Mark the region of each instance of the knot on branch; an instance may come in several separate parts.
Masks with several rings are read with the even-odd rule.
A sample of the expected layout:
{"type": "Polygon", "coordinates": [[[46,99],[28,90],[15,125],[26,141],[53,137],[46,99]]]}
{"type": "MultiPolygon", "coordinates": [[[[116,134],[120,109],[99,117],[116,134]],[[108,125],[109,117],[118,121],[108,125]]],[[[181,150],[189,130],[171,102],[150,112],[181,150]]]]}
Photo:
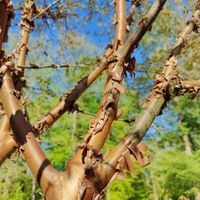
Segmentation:
{"type": "Polygon", "coordinates": [[[180,83],[180,79],[178,75],[179,74],[174,74],[174,76],[169,76],[162,74],[161,75],[157,75],[156,78],[156,85],[154,87],[154,93],[156,98],[159,98],[163,96],[165,97],[165,99],[169,101],[170,100],[174,90],[175,87],[176,89],[176,85],[179,85],[180,83]]]}
{"type": "Polygon", "coordinates": [[[55,118],[54,115],[49,112],[41,119],[42,120],[37,121],[35,125],[33,127],[35,131],[36,133],[37,131],[36,135],[40,135],[38,134],[41,133],[47,130],[48,130],[49,126],[48,122],[46,121],[46,117],[50,116],[54,119],[55,118]]]}
{"type": "Polygon", "coordinates": [[[83,158],[83,161],[85,173],[85,177],[89,179],[95,176],[94,168],[95,170],[101,162],[102,162],[103,158],[102,154],[97,152],[96,150],[91,147],[87,145],[84,147],[83,156],[82,154],[83,158]]]}
{"type": "Polygon", "coordinates": [[[0,115],[1,117],[6,114],[4,108],[3,110],[3,106],[1,102],[0,103],[0,115]]]}

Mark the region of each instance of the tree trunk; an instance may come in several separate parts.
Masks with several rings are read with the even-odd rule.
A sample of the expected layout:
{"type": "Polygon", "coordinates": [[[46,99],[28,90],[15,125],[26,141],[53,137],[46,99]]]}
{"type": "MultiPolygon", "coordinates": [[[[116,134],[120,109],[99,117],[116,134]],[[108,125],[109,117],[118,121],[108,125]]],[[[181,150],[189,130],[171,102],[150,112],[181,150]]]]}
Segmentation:
{"type": "Polygon", "coordinates": [[[152,174],[152,179],[151,177],[152,183],[153,196],[153,200],[159,200],[157,189],[157,185],[156,180],[152,174]]]}
{"type": "Polygon", "coordinates": [[[36,200],[35,192],[36,190],[36,182],[34,176],[32,179],[32,189],[31,200],[36,200]]]}

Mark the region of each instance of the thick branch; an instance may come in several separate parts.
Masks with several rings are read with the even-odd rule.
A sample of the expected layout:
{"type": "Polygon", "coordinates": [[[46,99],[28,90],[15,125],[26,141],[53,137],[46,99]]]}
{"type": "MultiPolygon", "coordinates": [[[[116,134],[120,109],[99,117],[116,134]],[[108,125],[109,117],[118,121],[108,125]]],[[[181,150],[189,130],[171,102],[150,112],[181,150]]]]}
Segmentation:
{"type": "MultiPolygon", "coordinates": [[[[66,170],[70,173],[76,174],[76,178],[82,182],[87,182],[90,178],[94,179],[99,177],[88,177],[90,172],[92,173],[93,167],[91,159],[91,154],[97,156],[107,138],[109,131],[116,114],[117,105],[120,93],[123,92],[123,88],[121,85],[123,78],[125,68],[124,64],[131,53],[126,51],[127,44],[121,46],[118,43],[119,47],[119,51],[117,48],[115,51],[118,56],[114,56],[112,63],[109,67],[109,76],[108,81],[106,85],[100,107],[96,118],[90,122],[88,134],[84,139],[84,144],[80,145],[78,151],[72,159],[67,166],[66,170]],[[81,173],[77,174],[75,173],[76,169],[74,169],[75,166],[80,169],[84,170],[85,175],[81,173]]],[[[131,40],[132,44],[131,48],[132,47],[136,47],[147,30],[162,8],[162,7],[166,1],[157,0],[155,2],[147,15],[147,21],[142,21],[135,33],[131,35],[129,41],[131,40]]],[[[87,192],[84,194],[86,199],[90,199],[96,189],[98,191],[104,187],[104,183],[100,181],[98,185],[96,184],[95,180],[90,182],[91,190],[87,184],[85,188],[87,192]]],[[[126,29],[122,31],[124,31],[124,35],[126,33],[126,29]]],[[[116,4],[120,2],[117,0],[116,4]]],[[[124,8],[126,6],[121,6],[124,8]]],[[[120,12],[125,12],[124,10],[120,12]]],[[[97,195],[96,191],[95,196],[97,195]]],[[[122,2],[125,3],[125,1],[122,2]]]]}
{"type": "Polygon", "coordinates": [[[0,94],[3,106],[6,112],[6,114],[9,120],[14,134],[16,139],[21,146],[22,152],[25,158],[27,163],[33,174],[37,179],[38,182],[41,186],[45,194],[49,188],[49,184],[54,184],[53,178],[58,178],[57,173],[50,164],[48,160],[44,154],[35,138],[35,137],[30,124],[25,118],[21,110],[21,106],[18,99],[15,95],[15,90],[11,76],[7,71],[3,78],[3,83],[0,90],[0,94]]]}
{"type": "Polygon", "coordinates": [[[120,44],[124,44],[126,36],[126,4],[124,0],[116,0],[116,20],[115,24],[116,22],[115,33],[115,41],[120,44]]]}
{"type": "MultiPolygon", "coordinates": [[[[153,90],[146,100],[144,101],[143,106],[143,110],[136,119],[133,127],[128,134],[105,159],[104,171],[102,174],[102,181],[106,176],[108,181],[105,181],[105,186],[117,171],[116,168],[119,160],[123,154],[125,152],[132,147],[137,145],[143,138],[156,117],[157,116],[162,113],[162,109],[165,104],[169,99],[169,95],[168,90],[172,86],[177,84],[178,74],[176,70],[177,62],[178,58],[185,43],[187,36],[196,28],[196,24],[200,17],[200,10],[198,9],[194,14],[191,21],[188,23],[178,38],[170,54],[169,58],[166,62],[162,72],[156,79],[156,83],[153,90]]],[[[197,82],[193,83],[197,85],[197,82]]]]}
{"type": "MultiPolygon", "coordinates": [[[[20,37],[16,48],[14,54],[14,58],[16,59],[16,63],[17,67],[13,67],[15,65],[10,62],[5,63],[4,72],[1,70],[4,75],[6,67],[9,67],[11,71],[15,71],[13,78],[15,83],[15,89],[19,91],[22,89],[24,80],[23,75],[24,77],[24,71],[18,68],[18,66],[23,66],[25,63],[26,58],[26,54],[28,49],[29,33],[31,28],[32,23],[29,22],[29,19],[32,18],[33,13],[35,9],[34,6],[34,2],[30,0],[26,7],[24,8],[22,13],[23,15],[21,23],[21,28],[20,37]]],[[[3,130],[4,134],[1,134],[0,140],[1,138],[0,145],[5,149],[0,151],[0,164],[2,164],[5,159],[15,150],[18,145],[14,140],[12,136],[12,130],[10,130],[10,126],[8,126],[6,130],[3,130]],[[7,138],[6,136],[5,132],[6,134],[7,132],[7,138]]],[[[3,121],[8,121],[7,117],[4,117],[3,121]]],[[[3,67],[0,68],[3,69],[3,67]]]]}

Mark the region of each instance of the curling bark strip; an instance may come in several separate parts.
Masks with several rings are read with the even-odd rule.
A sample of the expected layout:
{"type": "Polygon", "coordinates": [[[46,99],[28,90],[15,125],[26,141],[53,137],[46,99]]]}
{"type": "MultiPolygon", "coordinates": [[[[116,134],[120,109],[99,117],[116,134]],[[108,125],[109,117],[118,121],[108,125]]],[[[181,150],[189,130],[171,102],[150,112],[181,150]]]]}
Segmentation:
{"type": "MultiPolygon", "coordinates": [[[[165,106],[166,101],[170,100],[170,96],[168,92],[172,87],[174,91],[174,89],[177,84],[177,80],[179,79],[177,69],[176,71],[178,57],[180,56],[181,51],[184,46],[187,36],[194,30],[195,30],[200,17],[200,11],[199,6],[193,15],[191,19],[178,37],[176,42],[172,49],[169,57],[164,66],[162,73],[156,77],[156,82],[153,90],[144,102],[142,111],[137,118],[132,129],[128,133],[121,141],[112,151],[105,159],[104,170],[100,169],[103,171],[101,180],[105,180],[106,176],[109,181],[113,175],[117,172],[116,167],[120,158],[124,152],[133,147],[138,145],[145,135],[147,131],[156,117],[161,114],[164,104],[165,106]]],[[[194,85],[199,84],[195,80],[194,85]]],[[[189,92],[191,90],[186,90],[189,92]]]]}

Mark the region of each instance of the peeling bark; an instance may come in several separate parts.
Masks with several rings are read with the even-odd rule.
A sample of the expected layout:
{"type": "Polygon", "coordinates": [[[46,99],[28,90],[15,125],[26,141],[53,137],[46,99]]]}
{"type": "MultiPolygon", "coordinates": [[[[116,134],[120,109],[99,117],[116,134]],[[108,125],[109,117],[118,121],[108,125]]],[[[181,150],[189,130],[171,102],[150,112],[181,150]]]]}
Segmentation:
{"type": "MultiPolygon", "coordinates": [[[[86,199],[90,199],[93,194],[97,196],[100,192],[109,182],[115,173],[116,172],[116,168],[109,169],[111,168],[108,166],[116,166],[121,155],[122,151],[121,150],[120,155],[116,160],[116,165],[112,165],[113,163],[106,162],[106,164],[99,165],[98,169],[94,171],[95,167],[90,164],[93,157],[98,156],[101,149],[108,135],[112,122],[115,117],[116,113],[117,104],[120,92],[123,91],[121,84],[123,77],[124,69],[123,65],[130,53],[131,52],[126,51],[127,43],[117,49],[116,55],[121,55],[115,59],[118,61],[113,65],[111,67],[110,77],[104,90],[104,94],[101,103],[96,119],[92,120],[90,124],[89,131],[88,135],[84,138],[84,143],[80,147],[70,162],[73,166],[78,165],[87,168],[89,167],[91,173],[90,178],[79,176],[78,176],[83,182],[87,182],[88,188],[86,194],[86,199]],[[91,187],[93,189],[88,189],[91,187]],[[123,54],[120,52],[123,51],[123,54]]],[[[149,11],[146,18],[149,20],[145,21],[142,21],[135,33],[133,33],[128,41],[128,45],[131,41],[132,47],[137,46],[139,42],[162,8],[165,2],[166,1],[155,1],[155,2],[149,11]]],[[[120,148],[116,148],[114,154],[118,154],[120,148]]],[[[71,171],[72,174],[73,169],[67,167],[67,171],[71,171]]],[[[133,146],[130,146],[131,151],[133,146]]],[[[99,162],[96,162],[97,167],[99,162]]],[[[126,148],[123,153],[128,149],[126,148]]],[[[116,0],[116,5],[118,2],[116,0]]],[[[123,30],[125,35],[125,30],[123,30]]]]}

